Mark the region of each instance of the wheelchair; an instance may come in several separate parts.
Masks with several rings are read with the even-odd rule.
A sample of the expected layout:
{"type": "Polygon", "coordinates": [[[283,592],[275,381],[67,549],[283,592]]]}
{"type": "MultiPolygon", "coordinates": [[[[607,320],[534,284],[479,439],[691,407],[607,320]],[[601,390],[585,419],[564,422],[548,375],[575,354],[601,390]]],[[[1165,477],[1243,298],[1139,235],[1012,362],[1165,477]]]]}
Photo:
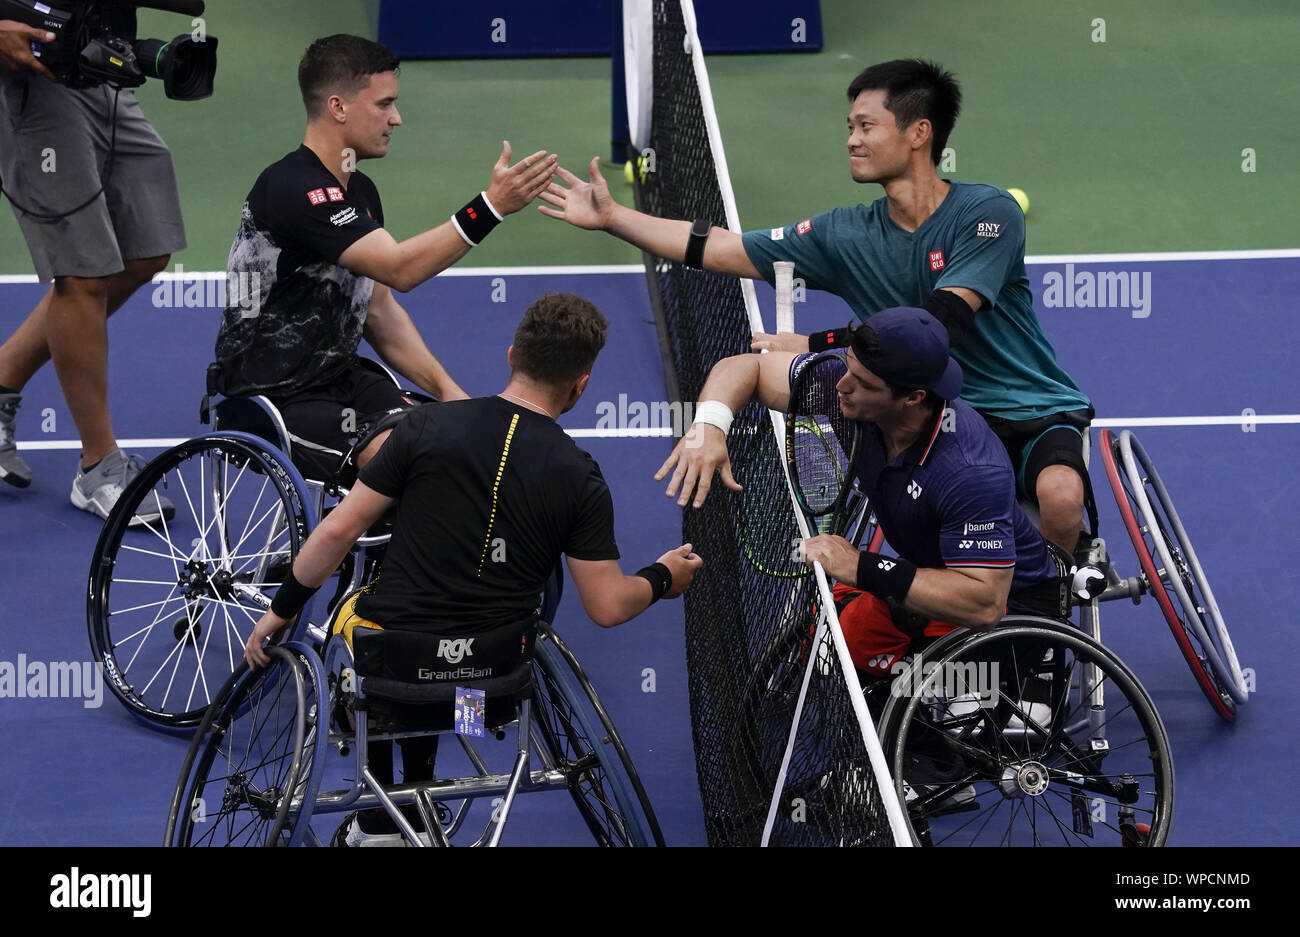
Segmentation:
{"type": "MultiPolygon", "coordinates": [[[[1086,594],[1072,594],[1063,577],[1060,595],[1030,606],[1016,604],[994,630],[959,629],[916,647],[890,681],[863,679],[866,698],[911,839],[918,845],[1164,845],[1168,840],[1174,809],[1174,772],[1168,737],[1151,698],[1132,671],[1101,642],[1100,604],[1153,596],[1204,692],[1221,717],[1230,722],[1246,696],[1244,679],[1222,617],[1172,500],[1149,455],[1131,432],[1100,431],[1105,472],[1142,569],[1123,579],[1113,566],[1104,539],[1093,537],[1081,562],[1097,572],[1086,594]]],[[[813,644],[819,602],[795,617],[763,647],[741,697],[753,717],[793,710],[807,671],[829,673],[829,665],[811,666],[834,650],[813,644]]],[[[859,491],[859,504],[848,538],[880,551],[885,537],[859,491]]],[[[843,796],[861,796],[862,771],[850,767],[823,772],[819,785],[849,784],[843,796]]],[[[808,789],[800,795],[827,801],[836,791],[808,789]]],[[[1057,556],[1063,574],[1071,566],[1057,556]]]]}
{"type": "MultiPolygon", "coordinates": [[[[199,419],[214,430],[171,448],[147,464],[115,505],[98,537],[89,575],[87,617],[93,660],[102,663],[107,686],[132,714],[155,729],[192,732],[241,658],[242,647],[319,518],[345,496],[355,474],[350,458],[374,435],[357,426],[356,443],[330,478],[305,480],[293,460],[295,445],[276,406],[264,396],[220,397],[211,369],[199,419]],[[177,508],[176,515],[133,528],[129,526],[136,508],[157,487],[165,489],[177,508]]],[[[359,539],[339,575],[333,601],[369,580],[383,553],[389,534],[380,528],[359,539]]],[[[301,638],[314,605],[308,604],[294,633],[282,639],[301,638]]],[[[381,364],[362,358],[361,364],[399,382],[381,364]]],[[[406,390],[417,402],[431,399],[406,390]]]]}
{"type": "Polygon", "coordinates": [[[451,734],[451,701],[459,680],[395,679],[381,662],[401,659],[405,677],[426,676],[425,666],[447,666],[435,656],[437,638],[413,632],[354,630],[355,651],[337,635],[325,641],[323,661],[316,649],[296,640],[270,649],[272,664],[263,671],[238,670],[226,681],[192,740],[175,789],[165,833],[166,846],[322,845],[310,822],[313,815],[379,807],[386,811],[410,846],[449,846],[461,832],[474,800],[493,798],[484,830],[467,845],[498,846],[518,796],[567,789],[598,846],[663,846],[662,831],[627,751],[576,659],[549,623],[558,603],[561,578],[557,569],[520,650],[498,661],[505,672],[466,683],[483,689],[486,732],[504,741],[513,728],[515,753],[508,770],[494,770],[469,734],[454,735],[474,772],[462,777],[384,786],[376,778],[368,757],[371,742],[451,734]],[[352,762],[348,786],[321,791],[331,751],[352,762]],[[412,805],[426,832],[421,836],[400,807],[412,805]]]}
{"type": "Polygon", "coordinates": [[[1101,643],[1100,603],[1153,596],[1203,692],[1223,721],[1232,722],[1247,695],[1244,677],[1214,595],[1168,492],[1149,455],[1131,431],[1100,430],[1101,452],[1106,477],[1142,570],[1124,579],[1115,571],[1104,540],[1094,536],[1082,561],[1098,571],[1099,579],[1085,595],[1072,594],[1056,616],[1011,613],[992,631],[955,630],[919,651],[894,682],[879,714],[878,731],[914,843],[928,845],[1095,845],[1158,846],[1166,844],[1173,818],[1174,774],[1167,736],[1151,699],[1131,670],[1101,643]],[[1079,610],[1077,625],[1068,620],[1072,607],[1079,610]]]}

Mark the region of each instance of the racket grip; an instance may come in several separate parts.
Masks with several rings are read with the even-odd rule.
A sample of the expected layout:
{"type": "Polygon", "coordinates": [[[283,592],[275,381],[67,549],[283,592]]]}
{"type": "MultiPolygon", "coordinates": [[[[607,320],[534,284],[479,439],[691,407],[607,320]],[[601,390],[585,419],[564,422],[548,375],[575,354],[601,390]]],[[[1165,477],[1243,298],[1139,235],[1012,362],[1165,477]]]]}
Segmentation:
{"type": "Polygon", "coordinates": [[[776,261],[774,265],[775,286],[776,294],[776,332],[794,332],[793,287],[794,263],[786,261],[776,261]]]}

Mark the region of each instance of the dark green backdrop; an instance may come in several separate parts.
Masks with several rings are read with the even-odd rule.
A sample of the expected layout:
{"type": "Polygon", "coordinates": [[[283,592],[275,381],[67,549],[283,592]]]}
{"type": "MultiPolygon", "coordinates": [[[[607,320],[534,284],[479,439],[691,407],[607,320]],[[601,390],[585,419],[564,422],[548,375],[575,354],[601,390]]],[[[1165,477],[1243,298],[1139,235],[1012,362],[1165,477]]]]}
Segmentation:
{"type": "MultiPolygon", "coordinates": [[[[817,55],[710,56],[710,72],[742,221],[748,228],[787,223],[834,205],[878,198],[880,188],[855,186],[848,178],[844,146],[845,87],[859,68],[900,55],[933,57],[957,72],[967,103],[949,144],[956,150],[956,178],[1024,188],[1032,200],[1028,231],[1030,254],[1297,247],[1296,193],[1300,188],[1300,117],[1294,86],[1300,11],[1294,0],[1091,0],[1081,3],[1034,0],[930,0],[926,2],[822,0],[827,44],[817,55]],[[1255,150],[1257,172],[1242,172],[1245,148],[1255,150]],[[1096,19],[1105,20],[1105,43],[1093,41],[1096,19]]],[[[362,165],[381,187],[389,229],[401,239],[441,221],[485,184],[504,137],[521,153],[549,147],[574,171],[609,147],[610,65],[605,59],[534,59],[507,61],[410,62],[402,66],[399,107],[405,120],[386,159],[362,165]]],[[[223,268],[243,198],[260,169],[298,144],[304,119],[295,81],[296,62],[311,38],[339,30],[374,35],[374,3],[354,0],[210,0],[206,25],[221,42],[216,96],[204,102],[168,102],[155,81],[139,92],[147,112],[175,152],[191,248],[174,258],[190,270],[223,268]]],[[[635,263],[640,254],[612,238],[579,232],[528,210],[465,260],[474,265],[635,263]]],[[[30,260],[8,208],[0,212],[0,273],[31,273],[30,260]]],[[[190,28],[180,15],[142,13],[142,34],[168,36],[190,28]]],[[[617,194],[631,199],[619,167],[605,166],[617,194]]]]}

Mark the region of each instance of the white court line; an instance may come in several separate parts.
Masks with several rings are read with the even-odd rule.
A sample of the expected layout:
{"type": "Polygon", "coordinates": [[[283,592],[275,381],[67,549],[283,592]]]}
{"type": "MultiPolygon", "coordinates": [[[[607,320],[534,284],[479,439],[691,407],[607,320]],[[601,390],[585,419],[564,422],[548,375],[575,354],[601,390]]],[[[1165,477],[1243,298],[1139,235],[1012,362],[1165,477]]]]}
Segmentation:
{"type": "MultiPolygon", "coordinates": [[[[1146,417],[1096,419],[1091,423],[1094,428],[1152,427],[1242,425],[1300,424],[1300,414],[1286,414],[1245,416],[1238,414],[1226,416],[1146,417]]],[[[671,427],[649,428],[568,428],[565,433],[575,438],[632,438],[669,437],[673,435],[671,427]]],[[[188,438],[143,438],[119,440],[119,445],[127,449],[159,449],[168,448],[185,442],[188,438]]],[[[77,440],[19,441],[16,447],[21,450],[71,450],[82,448],[77,440]]]]}
{"type": "MultiPolygon", "coordinates": [[[[1300,249],[1271,249],[1206,251],[1037,255],[1028,255],[1025,259],[1028,265],[1055,265],[1067,263],[1107,263],[1204,261],[1300,258],[1300,249]]],[[[606,274],[610,275],[645,274],[643,264],[606,265],[507,266],[497,267],[452,267],[440,273],[439,277],[483,277],[606,274]]],[[[155,281],[225,278],[225,271],[186,271],[180,274],[163,272],[155,281]]],[[[35,274],[0,275],[0,284],[27,284],[39,282],[35,274]]]]}

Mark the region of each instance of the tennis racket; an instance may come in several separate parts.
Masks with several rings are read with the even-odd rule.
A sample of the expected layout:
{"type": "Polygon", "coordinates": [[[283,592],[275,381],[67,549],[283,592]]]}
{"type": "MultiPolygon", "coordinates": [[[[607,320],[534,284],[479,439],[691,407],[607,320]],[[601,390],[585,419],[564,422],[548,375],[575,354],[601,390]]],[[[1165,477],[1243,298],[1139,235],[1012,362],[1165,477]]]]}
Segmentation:
{"type": "Polygon", "coordinates": [[[841,410],[836,385],[847,372],[847,365],[842,353],[826,350],[803,362],[795,376],[786,417],[785,451],[790,480],[799,505],[818,532],[842,535],[853,512],[845,508],[853,485],[854,466],[861,433],[860,424],[844,416],[841,410]]]}

